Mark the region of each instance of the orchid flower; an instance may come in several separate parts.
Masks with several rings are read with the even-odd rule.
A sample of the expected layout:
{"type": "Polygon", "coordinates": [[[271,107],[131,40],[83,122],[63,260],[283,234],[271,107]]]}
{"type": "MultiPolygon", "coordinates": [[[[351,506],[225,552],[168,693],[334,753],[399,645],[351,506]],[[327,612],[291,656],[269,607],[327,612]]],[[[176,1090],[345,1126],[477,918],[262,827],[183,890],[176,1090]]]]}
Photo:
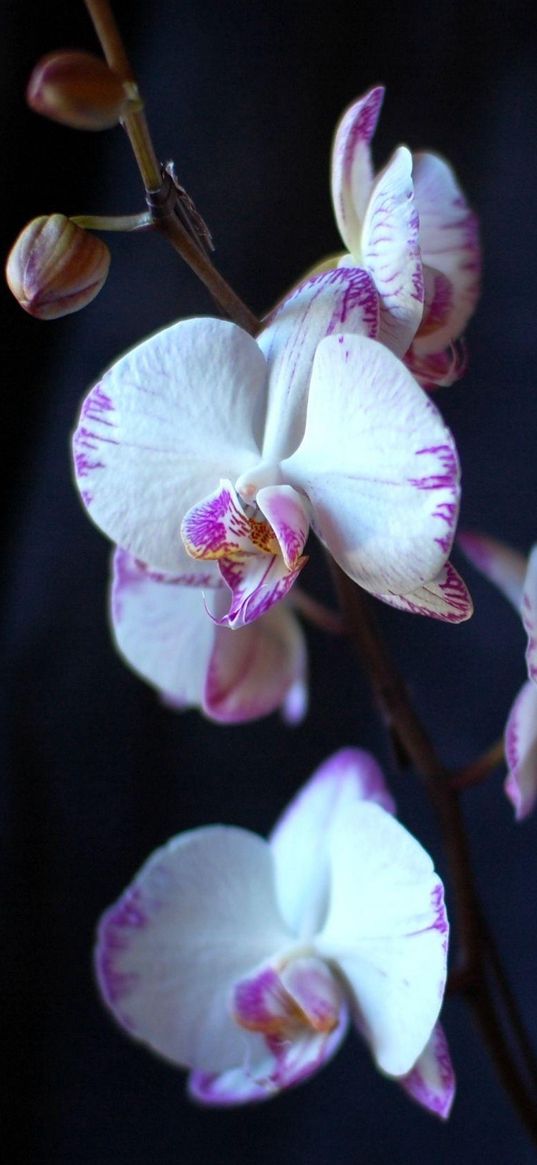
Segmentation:
{"type": "Polygon", "coordinates": [[[224,585],[216,575],[201,571],[198,563],[194,563],[186,586],[184,578],[171,575],[154,575],[125,551],[117,550],[114,555],[111,601],[111,619],[116,646],[129,665],[161,692],[165,702],[179,708],[198,707],[211,719],[227,723],[238,723],[266,715],[280,707],[287,722],[296,723],[304,714],[307,701],[305,640],[297,618],[286,604],[280,604],[254,623],[234,633],[208,619],[205,604],[212,598],[217,612],[222,603],[224,585]]]}
{"type": "Polygon", "coordinates": [[[437,1023],[445,984],[448,929],[443,901],[443,888],[424,849],[392,815],[393,803],[375,760],[359,749],[344,749],[328,760],[296,795],[267,840],[241,829],[214,825],[177,835],[146,862],[130,887],[101,919],[95,963],[101,992],[118,1022],[132,1035],[173,1063],[189,1070],[189,1095],[209,1105],[230,1105],[265,1099],[311,1075],[336,1052],[352,1019],[381,1071],[396,1078],[409,1094],[439,1116],[448,1116],[455,1084],[445,1038],[437,1023]]]}
{"type": "Polygon", "coordinates": [[[385,91],[378,86],[354,103],[345,113],[336,132],[332,161],[332,195],[337,224],[348,253],[330,261],[363,266],[371,275],[381,299],[383,324],[387,335],[399,328],[399,352],[420,382],[428,387],[452,383],[464,371],[464,360],[454,346],[474,310],[479,292],[480,259],[477,217],[470,211],[450,165],[434,153],[412,153],[401,145],[378,175],[373,176],[370,149],[385,91]]]}
{"type": "Polygon", "coordinates": [[[468,558],[489,580],[496,584],[520,615],[527,635],[526,661],[528,680],[519,691],[509,714],[505,731],[505,755],[508,767],[508,773],[504,787],[506,794],[514,806],[516,820],[522,820],[531,813],[537,801],[537,545],[533,547],[528,560],[509,547],[487,536],[465,532],[460,538],[460,544],[468,558]]]}
{"type": "Polygon", "coordinates": [[[188,578],[196,561],[231,591],[229,610],[212,617],[219,626],[242,628],[284,598],[307,561],[304,550],[310,524],[341,568],[358,584],[390,604],[456,622],[469,617],[472,601],[448,560],[459,504],[459,468],[453,440],[439,414],[401,362],[376,337],[379,327],[378,298],[369,275],[358,269],[342,269],[315,276],[293,291],[276,311],[257,341],[233,324],[218,319],[190,319],[163,329],[117,361],[85,400],[74,441],[75,469],[83,500],[94,520],[117,544],[154,570],[188,578]]]}

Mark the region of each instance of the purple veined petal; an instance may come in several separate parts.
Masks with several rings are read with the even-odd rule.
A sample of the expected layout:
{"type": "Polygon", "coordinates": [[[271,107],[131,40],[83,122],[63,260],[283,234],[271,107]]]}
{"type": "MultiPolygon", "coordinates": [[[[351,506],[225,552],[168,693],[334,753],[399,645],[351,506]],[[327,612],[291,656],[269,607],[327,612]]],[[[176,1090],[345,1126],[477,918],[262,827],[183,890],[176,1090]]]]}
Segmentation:
{"type": "Polygon", "coordinates": [[[439,352],[460,335],[473,312],[479,295],[481,263],[477,217],[469,208],[452,170],[442,158],[430,153],[417,153],[413,159],[413,181],[420,223],[420,245],[424,263],[441,271],[450,280],[452,287],[452,307],[443,323],[437,329],[417,338],[416,347],[420,353],[439,352]]]}
{"type": "Polygon", "coordinates": [[[537,686],[531,681],[527,681],[519,692],[508,717],[505,734],[505,754],[509,771],[504,786],[505,793],[514,807],[516,820],[521,821],[531,813],[537,801],[537,686]]]}
{"type": "Polygon", "coordinates": [[[362,253],[364,265],[371,274],[381,302],[379,339],[397,356],[402,356],[410,345],[422,320],[424,296],[424,284],[419,243],[419,220],[414,198],[412,179],[412,157],[408,149],[402,146],[397,149],[387,165],[375,180],[365,214],[362,233],[362,253]]]}
{"type": "Polygon", "coordinates": [[[215,632],[214,626],[207,614],[203,594],[204,590],[222,582],[213,563],[201,564],[191,561],[192,571],[188,578],[195,581],[194,585],[184,585],[184,576],[155,576],[125,551],[118,549],[113,557],[113,579],[111,595],[111,623],[116,646],[127,663],[144,679],[153,685],[177,707],[201,706],[215,632]]]}
{"type": "Polygon", "coordinates": [[[181,534],[186,551],[193,559],[205,561],[218,560],[241,555],[253,556],[258,554],[269,556],[280,553],[279,543],[268,523],[254,518],[248,517],[230,480],[222,479],[213,493],[196,504],[186,513],[181,525],[181,534]]]}
{"type": "Polygon", "coordinates": [[[379,325],[379,300],[371,277],[362,268],[345,266],[307,279],[296,287],[272,313],[258,339],[258,344],[266,357],[269,370],[266,422],[263,440],[263,462],[278,462],[295,450],[303,436],[310,379],[317,344],[324,336],[345,332],[376,337],[379,325]]]}
{"type": "Polygon", "coordinates": [[[437,1023],[425,1048],[410,1073],[399,1079],[398,1083],[410,1097],[427,1110],[445,1120],[449,1117],[455,1095],[456,1081],[446,1036],[441,1024],[437,1023]]]}
{"type": "Polygon", "coordinates": [[[195,1100],[204,1105],[225,1107],[271,1099],[284,1089],[299,1084],[308,1079],[331,1059],[340,1046],[348,1027],[348,1013],[344,1003],[341,1008],[338,1025],[329,1034],[304,1031],[300,1038],[293,1041],[268,1040],[256,1059],[248,1060],[243,1067],[232,1069],[219,1075],[197,1072],[191,1074],[188,1084],[189,1094],[195,1100]]]}
{"type": "MultiPolygon", "coordinates": [[[[295,686],[306,687],[307,656],[305,638],[298,621],[292,612],[280,604],[254,623],[236,630],[212,625],[214,644],[207,671],[203,703],[204,710],[212,718],[220,722],[239,723],[267,715],[288,702],[295,686]]],[[[296,724],[306,712],[303,701],[301,709],[297,709],[296,724]]]]}
{"type": "Polygon", "coordinates": [[[284,485],[261,488],[257,493],[257,505],[267,520],[277,539],[284,562],[288,569],[294,569],[302,554],[307,540],[309,529],[309,514],[303,498],[292,487],[284,485]]]}
{"type": "Polygon", "coordinates": [[[353,995],[359,1030],[366,1037],[377,1065],[389,1075],[402,1076],[411,1070],[430,1037],[439,1014],[445,985],[448,927],[443,901],[443,888],[428,854],[400,823],[378,806],[364,801],[353,805],[335,821],[330,837],[332,870],[330,909],[322,931],[315,940],[316,952],[340,968],[353,995]]]}
{"type": "Polygon", "coordinates": [[[266,383],[266,363],[255,341],[234,324],[214,319],[191,319],[174,325],[151,337],[117,361],[84,401],[74,441],[75,472],[81,495],[94,521],[108,536],[143,561],[160,570],[175,572],[187,569],[179,532],[183,514],[223,476],[235,477],[260,459],[254,436],[255,415],[266,383]]]}
{"type": "Polygon", "coordinates": [[[282,914],[290,928],[302,938],[309,938],[323,926],[328,906],[330,889],[330,838],[333,825],[357,801],[366,800],[375,802],[392,814],[396,809],[377,762],[368,752],[353,748],[345,748],[336,753],[320,766],[295,796],[277,822],[270,835],[269,842],[274,855],[277,896],[282,914]]]}
{"type": "Polygon", "coordinates": [[[360,257],[362,223],[372,184],[372,170],[370,144],[373,137],[384,97],[384,88],[379,86],[372,89],[348,108],[338,125],[333,146],[331,170],[332,198],[337,225],[347,250],[360,257]]]}
{"type": "Polygon", "coordinates": [[[535,545],[529,556],[523,588],[521,612],[523,622],[528,638],[526,653],[526,661],[529,679],[537,685],[537,545],[535,545]]]}
{"type": "Polygon", "coordinates": [[[272,854],[266,841],[241,829],[213,826],[181,834],[153,854],[117,903],[104,914],[99,927],[96,955],[96,969],[101,992],[114,1017],[129,1033],[172,1062],[205,1073],[221,1073],[258,1057],[264,1049],[261,1037],[238,1028],[228,1007],[234,986],[255,967],[284,954],[294,941],[280,916],[275,898],[272,854]]]}
{"type": "Polygon", "coordinates": [[[437,577],[412,593],[405,595],[393,595],[386,593],[376,595],[377,598],[396,608],[413,613],[431,617],[447,623],[457,624],[470,618],[473,613],[473,605],[471,597],[463,580],[449,560],[437,577]]]}
{"type": "Polygon", "coordinates": [[[459,504],[459,466],[453,439],[434,406],[401,363],[381,344],[361,336],[336,336],[321,341],[316,354],[311,383],[304,440],[294,455],[282,464],[282,476],[311,502],[313,527],[336,561],[351,578],[372,593],[408,594],[438,576],[448,556],[453,539],[459,504]]]}
{"type": "Polygon", "coordinates": [[[496,585],[520,614],[527,563],[524,556],[501,542],[486,535],[474,532],[465,531],[457,535],[457,543],[471,563],[490,581],[496,585]]]}
{"type": "Polygon", "coordinates": [[[231,601],[228,612],[216,620],[219,625],[233,629],[241,628],[267,614],[275,604],[280,602],[286,596],[308,560],[307,555],[299,558],[294,568],[289,570],[280,554],[252,553],[245,552],[242,556],[237,555],[232,558],[223,558],[219,560],[219,569],[224,580],[231,592],[231,601]]]}

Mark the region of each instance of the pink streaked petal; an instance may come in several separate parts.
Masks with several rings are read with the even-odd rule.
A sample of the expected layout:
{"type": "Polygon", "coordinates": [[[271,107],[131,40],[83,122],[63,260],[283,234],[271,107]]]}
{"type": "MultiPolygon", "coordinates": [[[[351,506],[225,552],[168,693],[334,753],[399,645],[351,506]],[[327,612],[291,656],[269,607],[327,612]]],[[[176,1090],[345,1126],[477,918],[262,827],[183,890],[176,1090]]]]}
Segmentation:
{"type": "Polygon", "coordinates": [[[428,1111],[445,1120],[449,1117],[455,1095],[456,1081],[446,1036],[441,1024],[437,1024],[425,1048],[410,1073],[397,1081],[409,1096],[428,1111]]]}
{"type": "Polygon", "coordinates": [[[179,835],[150,858],[120,900],[106,912],[100,924],[96,954],[96,968],[102,995],[118,1021],[128,1032],[174,1063],[209,1073],[221,1072],[246,1062],[249,1056],[258,1056],[263,1048],[260,1037],[239,1030],[228,1008],[234,984],[294,941],[281,918],[275,898],[272,855],[267,843],[257,836],[238,829],[214,826],[179,835]]]}
{"type": "Polygon", "coordinates": [[[411,345],[404,357],[404,362],[421,386],[428,390],[449,386],[462,377],[466,370],[468,361],[467,350],[464,341],[460,338],[442,351],[425,354],[420,354],[415,344],[411,345]]]}
{"type": "Polygon", "coordinates": [[[374,134],[384,96],[384,88],[375,87],[354,103],[344,114],[338,126],[333,145],[331,174],[332,194],[335,216],[341,236],[348,251],[359,254],[362,223],[372,183],[372,169],[370,151],[370,143],[374,134]]]}
{"type": "Polygon", "coordinates": [[[234,629],[243,627],[268,613],[273,606],[285,597],[308,560],[306,556],[300,557],[294,569],[290,570],[279,553],[272,556],[265,553],[246,553],[241,556],[237,555],[233,558],[219,560],[219,570],[232,595],[228,612],[216,620],[219,625],[234,629]]]}
{"type": "Polygon", "coordinates": [[[419,241],[419,221],[413,194],[411,153],[404,147],[399,147],[388,164],[378,176],[372,189],[364,220],[362,236],[362,253],[364,265],[372,276],[381,301],[380,329],[378,338],[398,356],[404,355],[415,335],[423,316],[424,286],[419,241]]]}
{"type": "Polygon", "coordinates": [[[459,504],[459,466],[453,439],[438,412],[398,359],[379,343],[360,336],[336,336],[320,341],[311,381],[305,437],[297,452],[282,465],[282,474],[291,485],[304,492],[311,503],[314,529],[343,570],[355,581],[373,593],[409,594],[438,576],[448,556],[453,539],[459,504]]]}
{"type": "MultiPolygon", "coordinates": [[[[207,671],[203,703],[204,711],[215,720],[228,723],[238,723],[267,715],[283,705],[284,710],[296,685],[305,686],[307,660],[305,639],[297,619],[291,611],[280,605],[252,624],[234,631],[226,627],[213,627],[214,645],[207,671]]],[[[301,719],[305,711],[304,707],[297,712],[296,722],[301,719]]]]}
{"type": "Polygon", "coordinates": [[[278,541],[283,559],[288,569],[294,569],[302,554],[309,531],[309,514],[303,499],[292,487],[284,485],[261,488],[257,494],[257,504],[271,527],[278,541]]]}
{"type": "Polygon", "coordinates": [[[370,754],[359,749],[347,748],[339,751],[318,768],[310,779],[294,797],[276,824],[269,838],[275,861],[277,894],[283,916],[292,930],[303,938],[313,935],[323,925],[328,906],[330,867],[330,836],[333,825],[356,801],[371,800],[393,814],[395,807],[378,764],[370,754]]]}
{"type": "Polygon", "coordinates": [[[332,871],[330,905],[325,925],[315,941],[316,952],[338,964],[352,991],[359,1029],[368,1041],[378,1066],[389,1075],[400,1076],[410,1072],[429,1038],[439,1014],[445,984],[448,928],[443,901],[443,888],[423,847],[389,814],[374,804],[364,802],[352,805],[334,823],[330,836],[332,871]]]}
{"type": "MultiPolygon", "coordinates": [[[[279,1041],[275,1038],[267,1039],[264,1050],[245,1062],[244,1066],[230,1070],[219,1075],[196,1072],[190,1075],[188,1086],[191,1097],[202,1104],[225,1107],[271,1099],[282,1090],[307,1080],[330,1060],[338,1049],[346,1033],[348,1025],[348,1016],[346,1008],[342,1006],[337,1027],[328,1034],[311,1033],[306,1030],[300,1039],[279,1041]]],[[[249,1038],[257,1040],[261,1037],[252,1034],[249,1038]]]]}
{"type": "Polygon", "coordinates": [[[334,977],[325,962],[315,957],[302,956],[290,959],[283,968],[280,974],[282,985],[309,1027],[314,1031],[329,1033],[338,1026],[344,999],[342,986],[334,977]]]}
{"type": "Polygon", "coordinates": [[[241,555],[265,555],[269,557],[279,552],[279,544],[267,523],[247,517],[236,492],[230,481],[223,479],[213,493],[192,507],[185,516],[181,525],[181,534],[186,551],[192,558],[205,561],[218,560],[241,555]]]}
{"type": "Polygon", "coordinates": [[[488,579],[498,587],[520,614],[527,563],[524,556],[501,542],[486,535],[474,532],[465,531],[457,535],[457,543],[471,563],[488,579]]]}
{"type": "Polygon", "coordinates": [[[379,323],[379,300],[371,277],[359,267],[344,267],[309,278],[292,291],[272,313],[258,339],[259,346],[266,357],[269,369],[267,414],[263,443],[263,461],[277,461],[293,452],[303,437],[309,384],[316,348],[323,336],[345,332],[377,337],[379,323]]]}
{"type": "Polygon", "coordinates": [[[515,816],[518,821],[522,820],[532,812],[537,801],[537,686],[529,680],[523,685],[513,705],[508,718],[505,734],[505,754],[509,771],[505,782],[504,789],[515,810],[515,816]]]}
{"type": "Polygon", "coordinates": [[[182,585],[184,579],[166,575],[155,576],[125,551],[119,549],[114,554],[111,600],[111,620],[116,646],[127,663],[143,678],[152,684],[178,707],[201,706],[208,666],[214,639],[214,626],[207,615],[203,594],[206,585],[212,586],[220,578],[213,564],[206,564],[203,573],[195,562],[191,577],[197,581],[195,586],[182,585]]]}
{"type": "Polygon", "coordinates": [[[437,577],[412,593],[406,595],[376,594],[377,598],[396,608],[413,613],[431,617],[441,621],[456,624],[466,620],[473,614],[473,605],[471,597],[463,580],[450,562],[447,562],[437,577]]]}
{"type": "Polygon", "coordinates": [[[417,153],[413,160],[413,173],[414,187],[420,222],[420,242],[423,262],[441,271],[451,281],[453,293],[451,309],[437,329],[417,338],[416,345],[421,354],[440,351],[460,335],[473,312],[479,295],[481,259],[477,216],[470,210],[452,169],[442,158],[430,153],[417,153]]]}
{"type": "Polygon", "coordinates": [[[537,546],[533,546],[527,565],[527,569],[524,581],[521,608],[522,619],[528,638],[526,653],[526,661],[529,679],[537,684],[537,546]]]}
{"type": "Polygon", "coordinates": [[[254,417],[266,380],[266,363],[255,341],[234,324],[214,319],[193,319],[176,324],[151,337],[116,362],[83,403],[79,425],[74,437],[75,472],[81,495],[94,521],[106,534],[136,556],[160,570],[177,571],[186,568],[179,532],[182,516],[223,475],[233,478],[260,458],[254,436],[254,417]]]}

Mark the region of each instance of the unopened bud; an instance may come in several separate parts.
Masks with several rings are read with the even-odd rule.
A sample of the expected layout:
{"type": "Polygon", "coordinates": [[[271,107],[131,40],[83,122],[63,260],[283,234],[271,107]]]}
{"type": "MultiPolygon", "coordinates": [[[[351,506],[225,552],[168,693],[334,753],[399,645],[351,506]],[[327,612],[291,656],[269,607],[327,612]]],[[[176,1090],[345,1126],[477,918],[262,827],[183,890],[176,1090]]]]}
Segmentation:
{"type": "Polygon", "coordinates": [[[30,78],[26,96],[29,105],[35,111],[72,128],[87,130],[102,130],[116,125],[126,109],[140,104],[134,84],[122,80],[103,60],[91,54],[77,51],[60,51],[46,56],[37,64],[30,78]]]}
{"type": "Polygon", "coordinates": [[[51,319],[72,313],[86,306],[99,292],[107,277],[110,261],[110,251],[101,239],[78,226],[61,213],[35,218],[22,231],[9,254],[6,266],[6,276],[9,287],[21,306],[32,316],[42,319],[51,319]]]}

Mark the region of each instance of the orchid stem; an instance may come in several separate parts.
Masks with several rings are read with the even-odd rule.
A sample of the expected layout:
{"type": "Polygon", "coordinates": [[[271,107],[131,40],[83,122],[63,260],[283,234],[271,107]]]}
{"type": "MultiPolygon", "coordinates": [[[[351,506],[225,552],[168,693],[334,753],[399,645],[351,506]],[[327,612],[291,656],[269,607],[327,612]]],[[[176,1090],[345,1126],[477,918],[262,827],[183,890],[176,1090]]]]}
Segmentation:
{"type": "Polygon", "coordinates": [[[485,1044],[489,1050],[501,1081],[528,1132],[537,1144],[537,1079],[533,1071],[534,1059],[525,1030],[513,1000],[501,961],[489,935],[475,887],[464,823],[456,791],[452,788],[450,775],[440,760],[410,700],[403,682],[380,635],[367,596],[334,564],[333,573],[341,607],[351,639],[361,658],[385,721],[425,784],[432,802],[440,818],[452,880],[460,943],[460,969],[455,969],[455,981],[468,1000],[485,1044]],[[511,1035],[521,1050],[535,1086],[533,1094],[522,1076],[507,1038],[487,978],[488,962],[503,998],[505,1014],[511,1035]]]}
{"type": "Polygon", "coordinates": [[[295,585],[290,592],[289,601],[296,611],[306,620],[314,626],[333,634],[340,635],[344,633],[345,628],[343,619],[340,613],[329,609],[304,591],[295,585]]]}
{"type": "Polygon", "coordinates": [[[504,743],[502,738],[496,742],[479,757],[457,773],[452,776],[450,782],[451,789],[458,791],[471,787],[480,783],[488,777],[504,760],[504,743]]]}
{"type": "MultiPolygon", "coordinates": [[[[143,109],[143,102],[139,98],[139,106],[127,111],[122,120],[132,148],[144,186],[152,222],[208,289],[217,304],[225,315],[253,336],[257,335],[261,326],[260,322],[219,273],[195,239],[183,225],[175,211],[179,194],[169,198],[174,189],[170,177],[163,172],[156,155],[143,109]]],[[[129,86],[134,97],[139,97],[137,82],[108,0],[84,0],[109,67],[129,86]]]]}

